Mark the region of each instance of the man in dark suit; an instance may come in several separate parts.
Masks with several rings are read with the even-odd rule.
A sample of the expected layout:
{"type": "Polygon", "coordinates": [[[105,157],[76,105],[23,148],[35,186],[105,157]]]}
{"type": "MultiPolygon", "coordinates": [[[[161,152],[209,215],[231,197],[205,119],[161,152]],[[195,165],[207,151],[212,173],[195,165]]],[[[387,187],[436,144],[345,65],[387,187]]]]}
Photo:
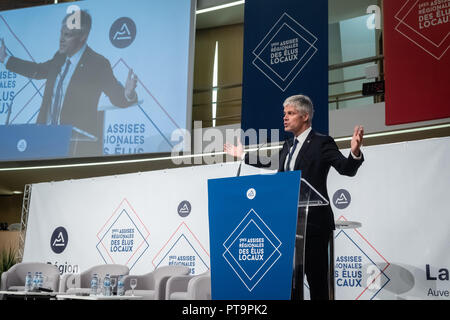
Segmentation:
{"type": "Polygon", "coordinates": [[[90,15],[85,11],[81,9],[79,28],[74,28],[67,20],[73,15],[67,15],[62,22],[59,49],[51,59],[43,63],[38,63],[27,61],[7,55],[5,45],[2,38],[0,49],[0,62],[5,63],[7,69],[11,71],[33,79],[46,79],[45,91],[37,120],[38,124],[56,125],[63,124],[71,125],[93,136],[97,137],[97,141],[74,144],[71,151],[78,156],[85,156],[102,155],[103,137],[103,114],[97,111],[98,102],[103,91],[108,96],[112,104],[119,107],[127,107],[137,102],[137,96],[135,90],[137,83],[137,78],[130,69],[125,87],[115,78],[110,63],[106,58],[92,50],[87,44],[87,39],[91,28],[92,20],[90,15]]]}
{"type": "MultiPolygon", "coordinates": [[[[329,200],[327,189],[327,176],[332,165],[341,175],[354,176],[364,159],[360,150],[364,132],[361,126],[355,127],[351,143],[351,151],[348,157],[344,157],[331,137],[317,133],[311,127],[314,110],[312,102],[306,95],[296,95],[286,99],[284,103],[284,130],[293,133],[294,137],[285,141],[279,154],[278,172],[286,171],[302,170],[302,178],[307,180],[318,192],[329,200]]],[[[309,209],[306,232],[305,257],[305,272],[310,289],[310,295],[312,300],[327,300],[329,296],[328,269],[328,246],[331,233],[335,228],[333,212],[330,205],[321,207],[313,207],[309,209]]],[[[224,144],[224,152],[237,157],[243,157],[243,148],[241,143],[236,146],[224,144]]],[[[245,156],[246,163],[257,166],[262,166],[261,162],[250,163],[248,152],[245,156]]]]}

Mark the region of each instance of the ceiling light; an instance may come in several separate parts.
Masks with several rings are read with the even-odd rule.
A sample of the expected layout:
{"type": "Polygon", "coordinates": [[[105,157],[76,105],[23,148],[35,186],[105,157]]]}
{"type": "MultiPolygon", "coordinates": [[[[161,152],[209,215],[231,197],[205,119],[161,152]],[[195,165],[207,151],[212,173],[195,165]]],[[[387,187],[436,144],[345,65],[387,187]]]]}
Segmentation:
{"type": "MultiPolygon", "coordinates": [[[[364,138],[372,138],[402,134],[418,132],[426,131],[431,130],[441,129],[450,127],[450,124],[442,124],[440,125],[436,125],[427,127],[423,127],[410,129],[405,129],[393,131],[383,132],[378,133],[364,134],[364,138]]],[[[345,137],[333,139],[337,142],[346,141],[347,141],[351,140],[353,136],[348,136],[350,137],[345,137]]]]}
{"type": "Polygon", "coordinates": [[[199,10],[196,11],[196,14],[199,14],[213,11],[222,9],[239,5],[243,4],[246,2],[243,0],[239,0],[241,1],[237,1],[226,4],[221,5],[212,7],[199,10]]]}

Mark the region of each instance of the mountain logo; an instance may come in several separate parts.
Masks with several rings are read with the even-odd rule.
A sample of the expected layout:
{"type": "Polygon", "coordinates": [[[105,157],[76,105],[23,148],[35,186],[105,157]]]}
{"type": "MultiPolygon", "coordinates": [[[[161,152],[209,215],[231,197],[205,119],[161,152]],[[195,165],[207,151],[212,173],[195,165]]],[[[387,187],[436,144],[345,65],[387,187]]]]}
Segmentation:
{"type": "Polygon", "coordinates": [[[181,217],[185,217],[189,215],[191,211],[191,207],[192,209],[190,202],[186,200],[183,201],[179,203],[177,211],[178,213],[181,217]]]}
{"type": "Polygon", "coordinates": [[[58,254],[62,253],[65,249],[67,247],[68,241],[68,234],[65,228],[63,227],[57,227],[52,234],[50,242],[50,244],[52,251],[58,254]]]}
{"type": "Polygon", "coordinates": [[[256,194],[256,190],[254,188],[250,188],[247,192],[246,194],[248,199],[250,199],[251,200],[255,198],[256,194]]]}
{"type": "Polygon", "coordinates": [[[344,189],[340,189],[335,192],[333,196],[333,203],[337,209],[344,209],[348,207],[350,205],[351,201],[351,197],[350,193],[346,190],[344,189]]]}
{"type": "Polygon", "coordinates": [[[115,47],[120,48],[125,48],[129,46],[134,40],[136,36],[136,26],[133,20],[127,17],[123,17],[116,20],[112,25],[110,29],[109,36],[111,42],[115,47]]]}
{"type": "Polygon", "coordinates": [[[24,152],[27,148],[27,141],[24,139],[22,139],[18,141],[17,146],[17,150],[20,152],[24,152]]]}

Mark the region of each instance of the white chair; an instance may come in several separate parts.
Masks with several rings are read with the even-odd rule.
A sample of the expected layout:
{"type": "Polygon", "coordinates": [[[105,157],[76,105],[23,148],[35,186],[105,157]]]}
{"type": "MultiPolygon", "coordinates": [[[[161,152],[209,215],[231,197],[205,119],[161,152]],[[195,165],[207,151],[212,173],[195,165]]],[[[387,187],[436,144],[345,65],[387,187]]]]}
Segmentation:
{"type": "Polygon", "coordinates": [[[211,278],[210,269],[208,271],[199,275],[175,276],[171,277],[167,282],[166,295],[166,300],[211,300],[211,278]]]}
{"type": "Polygon", "coordinates": [[[137,285],[133,293],[137,296],[142,296],[144,300],[164,300],[165,296],[166,286],[167,281],[170,277],[180,275],[188,275],[190,272],[190,268],[183,266],[164,266],[160,267],[149,273],[141,275],[129,275],[123,278],[125,291],[125,295],[132,295],[132,292],[130,284],[130,280],[134,278],[137,279],[137,285]]]}
{"type": "Polygon", "coordinates": [[[79,274],[64,274],[61,280],[59,291],[64,292],[68,294],[85,293],[90,293],[90,284],[92,277],[95,273],[102,279],[108,274],[112,277],[117,277],[121,275],[125,275],[125,276],[129,274],[129,269],[127,266],[119,264],[105,264],[101,265],[97,265],[90,268],[79,274]]]}
{"type": "Polygon", "coordinates": [[[25,279],[28,272],[31,272],[33,277],[34,277],[35,272],[42,272],[45,281],[42,285],[56,292],[58,291],[60,280],[60,273],[57,267],[53,265],[45,263],[35,262],[24,262],[22,263],[18,263],[13,266],[7,271],[2,273],[1,278],[1,291],[25,291],[25,279]]]}

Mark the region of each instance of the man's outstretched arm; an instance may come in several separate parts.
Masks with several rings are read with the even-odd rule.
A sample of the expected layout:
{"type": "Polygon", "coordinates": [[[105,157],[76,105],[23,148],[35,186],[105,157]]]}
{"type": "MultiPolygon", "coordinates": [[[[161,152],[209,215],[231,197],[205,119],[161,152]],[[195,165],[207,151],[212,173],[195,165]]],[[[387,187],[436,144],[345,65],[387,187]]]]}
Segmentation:
{"type": "Polygon", "coordinates": [[[48,75],[49,67],[52,61],[56,56],[51,60],[43,63],[37,63],[24,60],[11,56],[7,54],[6,46],[3,39],[1,39],[0,44],[0,62],[5,64],[6,68],[10,71],[14,72],[29,78],[38,79],[46,79],[48,75]]]}

